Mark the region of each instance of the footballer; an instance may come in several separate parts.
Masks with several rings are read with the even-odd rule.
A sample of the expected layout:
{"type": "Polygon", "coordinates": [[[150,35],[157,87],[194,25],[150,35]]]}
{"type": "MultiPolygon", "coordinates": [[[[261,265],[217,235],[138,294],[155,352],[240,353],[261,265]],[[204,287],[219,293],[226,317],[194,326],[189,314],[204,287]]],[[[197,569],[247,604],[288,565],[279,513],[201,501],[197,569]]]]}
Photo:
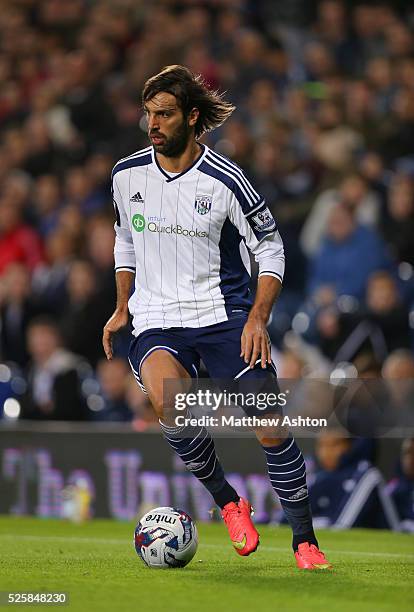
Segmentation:
{"type": "MultiPolygon", "coordinates": [[[[117,291],[117,305],[103,332],[103,346],[108,359],[112,359],[112,335],[128,323],[131,313],[134,337],[130,347],[129,361],[137,382],[147,393],[159,420],[164,437],[195,477],[206,487],[219,507],[234,547],[239,555],[246,556],[255,551],[259,543],[259,535],[251,519],[252,507],[228,482],[216,453],[213,439],[205,427],[177,426],[172,416],[171,397],[162,391],[165,378],[181,382],[196,376],[202,359],[211,378],[241,380],[270,378],[277,386],[276,370],[271,360],[270,345],[266,327],[273,305],[281,289],[284,270],[284,249],[275,221],[263,198],[237,164],[198,141],[202,134],[218,127],[231,115],[235,107],[183,66],[172,65],[146,81],[142,95],[142,103],[148,122],[148,135],[152,145],[116,162],[112,174],[112,190],[116,217],[114,253],[117,291]],[[253,301],[250,290],[250,262],[248,250],[253,254],[259,269],[257,290],[253,301]]],[[[258,428],[254,431],[265,453],[270,481],[279,498],[293,534],[293,550],[298,568],[305,569],[329,569],[331,565],[320,550],[313,528],[303,456],[291,433],[274,433],[258,428]]]]}

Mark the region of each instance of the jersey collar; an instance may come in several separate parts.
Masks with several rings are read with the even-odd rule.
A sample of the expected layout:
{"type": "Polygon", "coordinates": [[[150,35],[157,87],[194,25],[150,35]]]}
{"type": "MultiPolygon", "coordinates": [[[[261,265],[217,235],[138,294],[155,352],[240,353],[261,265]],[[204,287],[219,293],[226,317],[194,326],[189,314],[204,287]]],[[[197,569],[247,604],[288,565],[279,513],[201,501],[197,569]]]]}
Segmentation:
{"type": "Polygon", "coordinates": [[[201,143],[197,143],[201,146],[201,152],[198,158],[194,161],[192,165],[182,172],[174,176],[170,176],[168,173],[163,170],[158,161],[157,157],[155,153],[154,147],[151,148],[151,153],[153,161],[155,165],[160,172],[165,178],[167,182],[171,182],[178,179],[194,170],[200,165],[204,158],[208,150],[207,146],[201,143]]]}

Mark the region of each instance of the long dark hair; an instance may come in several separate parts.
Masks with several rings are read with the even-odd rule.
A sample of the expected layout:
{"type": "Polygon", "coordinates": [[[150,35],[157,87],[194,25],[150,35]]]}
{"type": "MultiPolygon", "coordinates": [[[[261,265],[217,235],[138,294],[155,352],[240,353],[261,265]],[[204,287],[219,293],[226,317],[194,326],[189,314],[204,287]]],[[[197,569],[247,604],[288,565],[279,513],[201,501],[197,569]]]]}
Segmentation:
{"type": "Polygon", "coordinates": [[[195,136],[199,137],[204,133],[214,129],[222,124],[232,113],[236,107],[223,99],[223,93],[210,90],[200,75],[195,75],[186,67],[179,65],[171,65],[163,68],[161,72],[147,80],[144,86],[142,97],[143,105],[160,92],[166,92],[175,96],[185,117],[194,108],[199,109],[199,116],[195,126],[195,136]]]}

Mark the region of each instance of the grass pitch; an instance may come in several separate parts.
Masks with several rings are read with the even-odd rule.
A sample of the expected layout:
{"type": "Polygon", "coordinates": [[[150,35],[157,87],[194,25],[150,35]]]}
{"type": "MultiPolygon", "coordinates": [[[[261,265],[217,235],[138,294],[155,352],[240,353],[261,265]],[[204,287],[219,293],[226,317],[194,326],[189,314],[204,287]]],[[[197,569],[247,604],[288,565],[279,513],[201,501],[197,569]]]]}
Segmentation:
{"type": "MultiPolygon", "coordinates": [[[[74,525],[63,521],[4,517],[0,518],[0,590],[18,592],[68,592],[70,602],[62,608],[75,612],[93,611],[106,612],[157,612],[162,610],[202,612],[287,611],[397,611],[414,610],[414,536],[375,531],[358,530],[338,532],[318,531],[321,547],[335,566],[333,572],[305,572],[296,569],[290,546],[290,531],[285,528],[260,526],[261,545],[256,553],[245,559],[235,554],[229,542],[227,532],[222,524],[198,524],[200,542],[197,553],[190,565],[183,569],[149,570],[136,555],[132,542],[135,524],[100,520],[81,525],[74,525]]],[[[26,610],[33,609],[36,603],[29,606],[20,604],[13,607],[26,610]]]]}

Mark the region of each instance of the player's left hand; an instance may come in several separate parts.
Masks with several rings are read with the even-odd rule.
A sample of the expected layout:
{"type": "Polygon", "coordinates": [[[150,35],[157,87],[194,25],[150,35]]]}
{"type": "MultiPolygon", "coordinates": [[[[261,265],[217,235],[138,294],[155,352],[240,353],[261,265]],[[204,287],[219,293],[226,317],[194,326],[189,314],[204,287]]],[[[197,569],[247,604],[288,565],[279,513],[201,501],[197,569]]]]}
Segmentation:
{"type": "Polygon", "coordinates": [[[255,316],[251,314],[248,319],[244,327],[241,338],[241,352],[240,356],[244,358],[245,362],[248,363],[250,368],[254,368],[255,365],[260,355],[261,365],[262,368],[266,368],[266,364],[271,362],[271,345],[269,336],[266,327],[265,321],[260,317],[255,316]]]}

